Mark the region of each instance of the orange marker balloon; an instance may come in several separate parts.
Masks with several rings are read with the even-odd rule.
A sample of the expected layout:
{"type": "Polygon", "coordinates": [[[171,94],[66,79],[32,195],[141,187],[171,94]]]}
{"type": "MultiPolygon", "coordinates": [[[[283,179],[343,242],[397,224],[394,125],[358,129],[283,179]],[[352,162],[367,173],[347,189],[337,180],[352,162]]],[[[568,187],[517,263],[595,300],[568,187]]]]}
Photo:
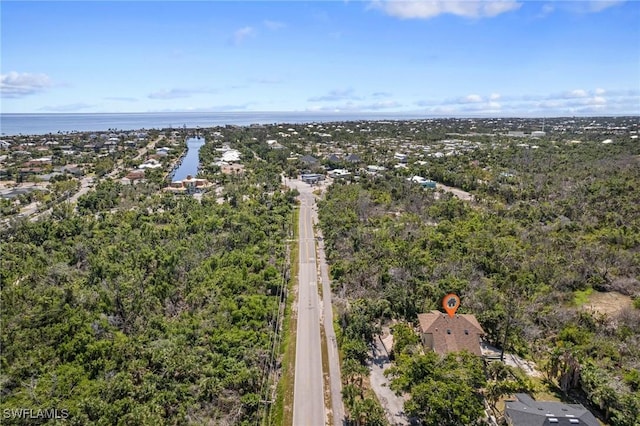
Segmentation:
{"type": "Polygon", "coordinates": [[[460,305],[460,298],[456,294],[450,293],[444,297],[442,303],[443,307],[449,316],[453,318],[456,312],[460,305]]]}

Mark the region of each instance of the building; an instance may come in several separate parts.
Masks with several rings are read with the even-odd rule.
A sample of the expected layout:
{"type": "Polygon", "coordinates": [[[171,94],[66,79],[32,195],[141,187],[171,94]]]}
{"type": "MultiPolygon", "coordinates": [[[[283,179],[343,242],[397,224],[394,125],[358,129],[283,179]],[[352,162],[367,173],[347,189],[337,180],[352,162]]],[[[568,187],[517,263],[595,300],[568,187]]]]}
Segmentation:
{"type": "Polygon", "coordinates": [[[140,165],[137,167],[140,169],[148,169],[161,168],[162,164],[158,161],[152,158],[145,161],[140,165]]]}
{"type": "Polygon", "coordinates": [[[374,165],[368,165],[367,168],[367,172],[371,174],[375,174],[381,172],[386,171],[386,169],[384,166],[374,165]]]}
{"type": "Polygon", "coordinates": [[[415,176],[407,179],[411,182],[420,184],[423,188],[428,188],[435,189],[436,187],[436,182],[425,178],[420,176],[415,175],[415,176]]]}
{"type": "Polygon", "coordinates": [[[300,161],[303,163],[308,166],[310,166],[318,164],[318,159],[310,155],[306,155],[302,157],[301,156],[300,161]]]}
{"type": "Polygon", "coordinates": [[[599,426],[599,422],[585,407],[580,404],[567,404],[559,402],[537,401],[527,394],[520,393],[515,395],[516,400],[509,400],[505,402],[505,419],[508,425],[515,426],[545,426],[549,425],[568,426],[580,425],[585,426],[599,426]]]}
{"type": "Polygon", "coordinates": [[[197,192],[199,192],[212,186],[212,184],[207,179],[203,179],[195,178],[189,175],[184,180],[176,181],[172,182],[169,187],[165,188],[165,190],[170,192],[177,193],[184,193],[191,194],[197,192]]]}
{"type": "Polygon", "coordinates": [[[485,333],[473,314],[457,314],[452,317],[444,313],[437,311],[432,311],[418,315],[420,327],[420,336],[424,347],[442,355],[452,352],[457,352],[466,350],[481,357],[481,341],[485,333]]]}
{"type": "Polygon", "coordinates": [[[344,169],[335,169],[328,172],[326,173],[332,178],[345,178],[351,176],[351,174],[348,170],[344,169]]]}
{"type": "Polygon", "coordinates": [[[310,184],[314,184],[325,179],[325,176],[321,174],[314,174],[308,173],[306,174],[302,174],[300,178],[303,182],[310,184]]]}
{"type": "Polygon", "coordinates": [[[327,161],[330,163],[339,163],[342,161],[341,159],[336,153],[332,154],[327,157],[327,161]]]}
{"type": "Polygon", "coordinates": [[[353,154],[348,155],[345,160],[350,163],[359,163],[361,162],[361,158],[356,154],[351,153],[353,154]]]}
{"type": "Polygon", "coordinates": [[[407,154],[396,152],[394,155],[394,159],[402,163],[406,163],[408,158],[407,154]]]}
{"type": "Polygon", "coordinates": [[[125,178],[129,180],[129,182],[133,182],[137,180],[141,180],[145,178],[145,174],[144,170],[138,170],[133,170],[128,173],[125,178]]]}

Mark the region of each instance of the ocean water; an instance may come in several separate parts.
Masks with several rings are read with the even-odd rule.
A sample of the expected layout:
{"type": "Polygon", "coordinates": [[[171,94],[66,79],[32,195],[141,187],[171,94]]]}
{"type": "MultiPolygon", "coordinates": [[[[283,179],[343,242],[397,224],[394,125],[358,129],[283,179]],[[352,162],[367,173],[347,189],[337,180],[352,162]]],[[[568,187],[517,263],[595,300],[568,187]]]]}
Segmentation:
{"type": "Polygon", "coordinates": [[[93,131],[107,131],[111,129],[122,131],[144,129],[157,129],[186,127],[190,128],[201,127],[201,128],[228,125],[272,124],[281,123],[299,123],[370,120],[418,119],[427,117],[419,114],[393,113],[327,113],[305,112],[229,112],[199,113],[192,112],[188,113],[134,113],[34,114],[0,114],[0,135],[41,135],[51,133],[59,133],[93,131]]]}

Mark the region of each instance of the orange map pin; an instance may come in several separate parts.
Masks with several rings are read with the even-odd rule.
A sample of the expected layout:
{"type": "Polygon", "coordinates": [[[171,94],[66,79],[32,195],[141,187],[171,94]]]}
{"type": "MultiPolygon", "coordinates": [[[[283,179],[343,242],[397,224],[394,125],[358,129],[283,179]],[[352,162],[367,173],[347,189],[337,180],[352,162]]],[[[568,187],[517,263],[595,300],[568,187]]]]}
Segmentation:
{"type": "Polygon", "coordinates": [[[443,307],[449,316],[453,318],[456,312],[460,305],[460,298],[456,294],[450,293],[444,297],[442,303],[443,307]]]}

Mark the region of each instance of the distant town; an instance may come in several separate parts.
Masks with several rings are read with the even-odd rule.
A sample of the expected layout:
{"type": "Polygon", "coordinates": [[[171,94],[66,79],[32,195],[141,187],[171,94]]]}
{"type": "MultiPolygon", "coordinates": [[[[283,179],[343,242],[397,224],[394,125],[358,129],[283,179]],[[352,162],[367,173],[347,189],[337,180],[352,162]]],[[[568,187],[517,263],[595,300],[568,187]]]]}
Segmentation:
{"type": "MultiPolygon", "coordinates": [[[[273,150],[281,150],[287,159],[289,176],[299,174],[301,179],[311,184],[326,179],[355,179],[364,174],[375,176],[399,172],[412,182],[426,187],[447,189],[446,168],[436,174],[429,166],[430,162],[446,166],[446,158],[462,156],[477,150],[485,151],[510,147],[535,150],[549,143],[559,148],[567,145],[585,143],[609,144],[621,139],[638,139],[638,117],[594,117],[590,118],[490,119],[437,119],[394,121],[364,121],[298,124],[252,125],[242,130],[253,135],[251,139],[273,150]]],[[[164,182],[165,190],[178,193],[219,190],[220,174],[240,173],[243,169],[240,153],[234,146],[238,126],[221,126],[209,128],[120,131],[116,129],[104,132],[68,132],[34,136],[26,135],[4,136],[0,141],[0,189],[2,219],[6,223],[9,218],[31,217],[48,210],[57,203],[77,198],[102,179],[113,179],[125,184],[134,184],[147,181],[164,182]],[[186,139],[201,134],[207,142],[215,144],[220,155],[211,164],[203,164],[187,182],[172,181],[173,173],[187,150],[186,139]]],[[[473,187],[486,183],[492,176],[507,180],[518,180],[510,170],[483,170],[476,181],[465,185],[473,187]]],[[[467,191],[454,191],[459,197],[472,197],[467,191]]]]}

